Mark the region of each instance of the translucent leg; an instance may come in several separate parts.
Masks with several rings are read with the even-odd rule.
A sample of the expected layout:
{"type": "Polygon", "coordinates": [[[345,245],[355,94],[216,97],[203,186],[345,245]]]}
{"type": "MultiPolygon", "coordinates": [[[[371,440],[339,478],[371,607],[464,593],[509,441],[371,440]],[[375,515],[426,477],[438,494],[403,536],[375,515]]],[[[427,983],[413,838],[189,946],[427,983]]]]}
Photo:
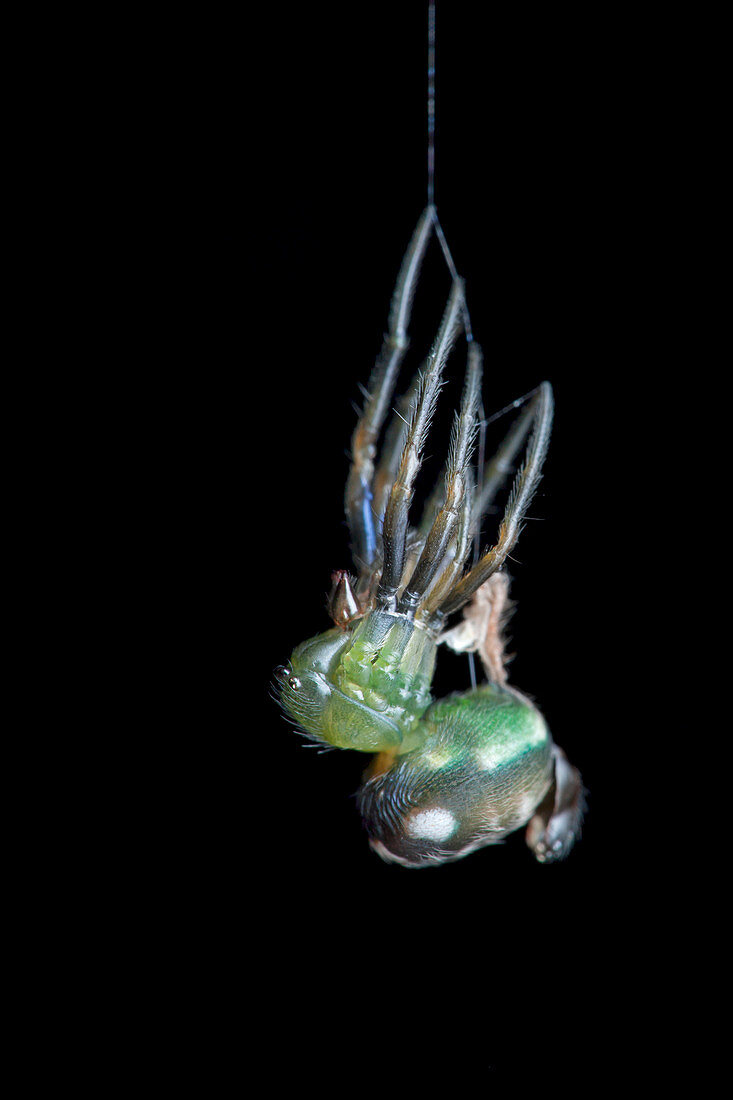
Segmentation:
{"type": "MultiPolygon", "coordinates": [[[[500,569],[514,546],[521,531],[523,518],[539,482],[551,432],[553,405],[552,391],[549,383],[543,382],[531,406],[534,429],[528,444],[526,459],[515,480],[500,528],[497,542],[469,572],[459,580],[437,610],[438,617],[442,618],[461,608],[481,585],[500,569]]],[[[477,510],[474,514],[474,522],[478,522],[477,510]]]]}
{"type": "Polygon", "coordinates": [[[421,216],[403,260],[393,294],[387,333],[370,381],[363,413],[358,422],[352,440],[352,461],[346,485],[345,508],[352,539],[354,555],[361,569],[372,564],[376,555],[377,543],[372,506],[374,466],[377,439],[389,407],[399,369],[408,346],[407,327],[420,268],[434,224],[434,208],[428,205],[421,216]]]}
{"type": "Polygon", "coordinates": [[[441,325],[420,381],[401,455],[396,479],[391,489],[385,512],[382,532],[383,546],[383,568],[377,595],[377,605],[384,610],[394,610],[405,564],[409,508],[413,493],[414,481],[421,465],[423,449],[441,385],[443,370],[461,321],[463,300],[463,284],[458,281],[453,284],[441,325]]]}
{"type": "Polygon", "coordinates": [[[467,489],[470,491],[469,468],[478,426],[477,420],[482,374],[482,355],[478,345],[473,341],[469,344],[466,376],[460,410],[455,419],[445,479],[443,502],[429,530],[419,558],[398,606],[399,611],[412,614],[441,567],[446,553],[459,525],[467,489]]]}

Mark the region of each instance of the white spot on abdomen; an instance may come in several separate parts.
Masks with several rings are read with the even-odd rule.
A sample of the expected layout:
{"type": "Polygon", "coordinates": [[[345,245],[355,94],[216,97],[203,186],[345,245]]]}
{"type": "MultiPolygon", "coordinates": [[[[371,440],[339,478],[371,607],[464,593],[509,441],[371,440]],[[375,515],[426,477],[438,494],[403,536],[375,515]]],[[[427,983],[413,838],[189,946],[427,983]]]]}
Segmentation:
{"type": "Polygon", "coordinates": [[[506,756],[506,752],[504,747],[501,743],[497,745],[488,745],[484,747],[475,755],[479,766],[483,770],[492,770],[504,763],[506,756]]]}
{"type": "Polygon", "coordinates": [[[448,839],[453,833],[457,827],[458,823],[454,815],[444,808],[434,808],[411,815],[407,823],[407,832],[414,837],[439,841],[448,839]]]}

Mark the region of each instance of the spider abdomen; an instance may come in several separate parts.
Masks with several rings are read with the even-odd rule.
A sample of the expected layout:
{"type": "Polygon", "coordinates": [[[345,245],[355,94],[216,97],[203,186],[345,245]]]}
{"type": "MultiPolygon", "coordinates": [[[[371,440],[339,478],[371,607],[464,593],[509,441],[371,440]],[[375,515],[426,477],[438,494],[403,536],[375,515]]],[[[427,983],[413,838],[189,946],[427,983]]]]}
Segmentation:
{"type": "Polygon", "coordinates": [[[372,847],[385,859],[412,867],[454,860],[484,845],[496,843],[528,822],[549,790],[553,780],[552,741],[544,719],[531,702],[514,690],[489,684],[474,691],[440,700],[427,709],[421,723],[424,739],[419,748],[395,758],[387,767],[384,759],[359,791],[359,805],[372,847]]]}

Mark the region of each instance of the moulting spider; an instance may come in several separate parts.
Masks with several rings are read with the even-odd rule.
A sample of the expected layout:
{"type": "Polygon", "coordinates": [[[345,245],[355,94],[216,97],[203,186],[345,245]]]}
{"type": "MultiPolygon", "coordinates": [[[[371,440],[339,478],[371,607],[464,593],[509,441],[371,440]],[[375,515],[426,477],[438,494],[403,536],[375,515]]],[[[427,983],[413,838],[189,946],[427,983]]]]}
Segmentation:
{"type": "Polygon", "coordinates": [[[457,277],[433,203],[421,215],[403,261],[393,296],[388,330],[354,434],[345,501],[355,572],[336,571],[329,605],[334,627],[300,644],[276,675],[279,698],[286,713],[307,736],[325,745],[374,754],[357,799],[372,848],[385,859],[414,868],[454,860],[526,826],[527,844],[541,863],[566,857],[579,833],[584,808],[581,776],[554,741],[536,705],[507,683],[501,633],[509,583],[503,566],[518,537],[526,511],[539,480],[550,436],[554,398],[546,381],[535,390],[493,458],[474,471],[473,460],[480,419],[482,352],[472,337],[462,281],[457,277]],[[399,370],[408,345],[407,328],[422,260],[433,232],[437,236],[454,280],[433,349],[387,423],[399,370]],[[444,471],[417,522],[412,521],[410,506],[448,356],[461,326],[468,342],[465,380],[444,471]],[[439,646],[479,655],[488,682],[435,701],[430,692],[439,646]],[[525,456],[515,478],[494,545],[467,565],[481,522],[525,444],[525,456]],[[462,621],[449,626],[450,617],[462,610],[462,621]]]}
{"type": "Polygon", "coordinates": [[[493,458],[472,465],[481,411],[482,352],[473,338],[466,300],[434,205],[435,57],[435,1],[428,3],[427,203],[405,254],[393,295],[387,332],[352,440],[352,459],[344,496],[355,572],[336,571],[329,606],[335,627],[301,644],[276,674],[278,697],[285,711],[306,736],[324,745],[374,754],[357,799],[371,846],[386,860],[414,868],[454,860],[526,826],[526,841],[540,862],[565,858],[579,834],[585,804],[581,777],[551,737],[543,716],[531,701],[507,683],[501,630],[509,583],[504,568],[539,480],[551,432],[553,397],[547,381],[534,391],[493,458]],[[408,346],[407,328],[422,261],[434,233],[452,276],[451,291],[431,353],[387,421],[400,367],[408,346]],[[466,376],[445,467],[417,522],[410,515],[414,489],[449,353],[461,327],[467,343],[466,376]],[[440,645],[470,654],[473,689],[435,701],[430,690],[440,645]],[[480,556],[481,523],[524,446],[525,455],[514,481],[494,545],[480,556]],[[473,653],[478,653],[488,682],[476,686],[473,653]],[[459,611],[463,619],[449,625],[459,611]]]}

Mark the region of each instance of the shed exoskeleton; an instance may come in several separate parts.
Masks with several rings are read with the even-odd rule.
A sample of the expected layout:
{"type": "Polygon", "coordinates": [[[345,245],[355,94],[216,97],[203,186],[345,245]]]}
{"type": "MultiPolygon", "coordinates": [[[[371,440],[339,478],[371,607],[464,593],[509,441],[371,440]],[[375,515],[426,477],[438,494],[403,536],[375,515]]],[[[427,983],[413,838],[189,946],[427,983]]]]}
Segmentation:
{"type": "Polygon", "coordinates": [[[354,435],[345,501],[356,573],[335,572],[330,607],[335,627],[299,645],[277,676],[279,699],[285,711],[307,736],[325,745],[375,754],[357,799],[372,848],[386,860],[415,868],[457,859],[526,825],[528,844],[541,863],[565,857],[579,834],[584,809],[581,777],[552,739],[543,716],[531,701],[507,684],[501,633],[509,582],[502,568],[520,532],[524,515],[539,481],[552,426],[552,387],[543,382],[529,399],[493,459],[474,475],[473,456],[479,423],[482,353],[472,336],[462,283],[457,276],[433,205],[422,214],[404,258],[393,296],[388,331],[354,435]],[[407,327],[421,262],[434,231],[454,277],[447,305],[433,348],[388,424],[379,455],[376,447],[391,405],[398,372],[408,344],[407,327]],[[447,359],[461,326],[467,341],[466,375],[443,476],[428,501],[418,525],[410,526],[410,505],[447,359]],[[439,645],[479,655],[488,682],[436,702],[430,692],[439,645]],[[495,544],[471,565],[465,567],[483,518],[525,445],[525,457],[515,477],[495,544]],[[449,628],[448,618],[463,609],[462,621],[449,628]]]}

